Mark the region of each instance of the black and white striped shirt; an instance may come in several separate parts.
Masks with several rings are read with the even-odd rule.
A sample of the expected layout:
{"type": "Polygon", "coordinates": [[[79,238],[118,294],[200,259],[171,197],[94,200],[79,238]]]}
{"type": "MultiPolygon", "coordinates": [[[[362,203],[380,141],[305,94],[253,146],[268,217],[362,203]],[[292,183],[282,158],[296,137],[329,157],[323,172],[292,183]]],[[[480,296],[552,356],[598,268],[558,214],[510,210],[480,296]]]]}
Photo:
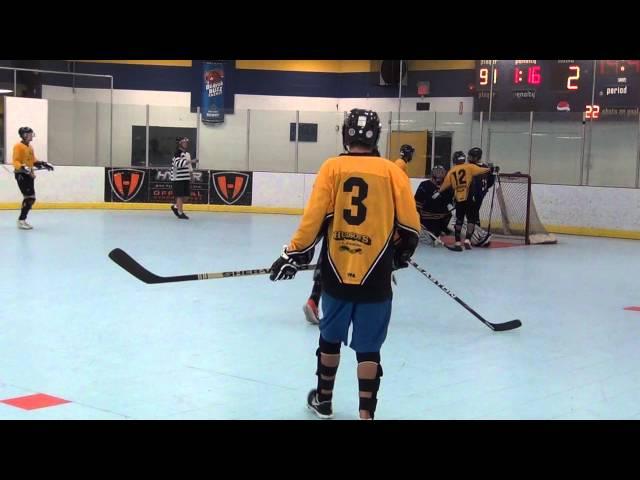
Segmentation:
{"type": "Polygon", "coordinates": [[[189,152],[184,152],[178,148],[172,160],[171,181],[178,181],[191,180],[191,174],[192,170],[191,159],[189,152]]]}

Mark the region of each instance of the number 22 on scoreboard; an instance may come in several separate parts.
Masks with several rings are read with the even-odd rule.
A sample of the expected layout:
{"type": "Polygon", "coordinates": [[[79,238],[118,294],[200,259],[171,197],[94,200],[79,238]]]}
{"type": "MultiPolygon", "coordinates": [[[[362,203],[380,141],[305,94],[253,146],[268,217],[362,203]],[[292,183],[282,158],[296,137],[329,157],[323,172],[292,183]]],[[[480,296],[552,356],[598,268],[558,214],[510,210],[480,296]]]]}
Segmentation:
{"type": "Polygon", "coordinates": [[[584,116],[585,119],[589,119],[594,120],[599,118],[600,110],[600,106],[598,105],[586,105],[584,116]]]}

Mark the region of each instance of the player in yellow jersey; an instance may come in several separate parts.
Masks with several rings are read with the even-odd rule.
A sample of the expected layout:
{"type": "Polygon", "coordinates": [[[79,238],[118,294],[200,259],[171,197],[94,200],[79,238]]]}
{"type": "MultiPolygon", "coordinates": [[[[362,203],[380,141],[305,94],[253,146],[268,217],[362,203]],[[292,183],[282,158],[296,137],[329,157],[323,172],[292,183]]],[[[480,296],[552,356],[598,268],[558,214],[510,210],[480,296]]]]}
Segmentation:
{"type": "Polygon", "coordinates": [[[392,298],[391,279],[393,270],[406,267],[418,243],[420,225],[409,179],[389,161],[374,154],[379,139],[381,127],[378,115],[373,111],[353,109],[345,120],[342,130],[344,147],[349,153],[327,159],[319,170],[299,227],[271,268],[271,281],[294,278],[299,265],[310,263],[313,257],[315,244],[324,236],[321,252],[322,302],[323,316],[319,324],[320,333],[317,363],[317,387],[308,393],[307,407],[321,418],[332,418],[332,393],[340,356],[341,343],[347,343],[349,326],[354,323],[350,346],[356,353],[359,384],[359,414],[361,419],[373,419],[377,403],[376,397],[383,372],[380,363],[380,350],[385,340],[390,319],[392,298]]]}
{"type": "Polygon", "coordinates": [[[35,176],[35,169],[41,169],[54,170],[53,166],[47,162],[36,160],[33,148],[30,144],[35,134],[33,130],[29,127],[21,127],[18,132],[21,139],[13,148],[12,162],[14,167],[14,174],[19,188],[23,196],[23,200],[20,215],[17,223],[19,229],[29,230],[33,228],[26,220],[28,214],[36,200],[34,184],[35,176]]]}
{"type": "Polygon", "coordinates": [[[406,144],[402,144],[400,151],[400,158],[394,162],[397,166],[401,168],[406,175],[409,176],[408,171],[408,163],[412,160],[415,150],[413,146],[406,144]]]}
{"type": "MultiPolygon", "coordinates": [[[[303,310],[306,320],[310,323],[316,325],[320,324],[320,316],[319,312],[320,298],[322,293],[321,276],[321,263],[319,262],[313,277],[313,285],[312,290],[307,301],[303,306],[303,310]]],[[[414,150],[410,145],[405,144],[401,148],[401,158],[396,160],[394,163],[399,166],[408,176],[407,167],[407,162],[410,162],[412,158],[414,150]]],[[[375,156],[381,156],[379,151],[376,147],[372,153],[375,156]]]]}
{"type": "Polygon", "coordinates": [[[439,194],[450,188],[453,189],[456,206],[456,221],[454,229],[455,237],[455,243],[453,250],[458,251],[462,251],[461,241],[461,232],[465,217],[467,217],[467,229],[464,244],[465,249],[471,250],[471,238],[475,228],[476,220],[475,215],[476,211],[472,208],[471,201],[469,194],[472,183],[473,177],[490,172],[490,168],[483,168],[471,163],[465,163],[466,159],[466,155],[461,151],[455,151],[452,157],[453,166],[447,174],[438,192],[435,193],[432,198],[437,198],[439,194]]]}

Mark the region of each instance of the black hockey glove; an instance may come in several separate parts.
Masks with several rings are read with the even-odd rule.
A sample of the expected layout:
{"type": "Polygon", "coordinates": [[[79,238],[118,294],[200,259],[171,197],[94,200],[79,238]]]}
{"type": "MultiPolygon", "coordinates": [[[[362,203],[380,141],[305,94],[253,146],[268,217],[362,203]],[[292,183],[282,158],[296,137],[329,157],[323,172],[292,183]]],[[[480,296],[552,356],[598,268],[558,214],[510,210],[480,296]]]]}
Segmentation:
{"type": "Polygon", "coordinates": [[[34,166],[39,169],[45,169],[49,171],[53,171],[54,169],[53,165],[48,162],[44,161],[36,161],[35,163],[34,161],[34,166]]]}
{"type": "Polygon", "coordinates": [[[394,271],[400,269],[407,268],[409,265],[408,261],[411,259],[412,252],[408,250],[396,250],[394,255],[393,260],[392,268],[394,271]]]}
{"type": "Polygon", "coordinates": [[[304,254],[289,254],[285,251],[288,246],[284,245],[280,256],[272,265],[270,269],[270,280],[275,281],[293,279],[297,272],[300,265],[308,264],[313,257],[314,249],[312,249],[308,252],[304,254]]]}
{"type": "Polygon", "coordinates": [[[407,268],[409,264],[408,263],[416,248],[418,246],[419,236],[414,234],[397,230],[397,239],[394,239],[394,252],[392,262],[392,269],[395,270],[407,268]]]}

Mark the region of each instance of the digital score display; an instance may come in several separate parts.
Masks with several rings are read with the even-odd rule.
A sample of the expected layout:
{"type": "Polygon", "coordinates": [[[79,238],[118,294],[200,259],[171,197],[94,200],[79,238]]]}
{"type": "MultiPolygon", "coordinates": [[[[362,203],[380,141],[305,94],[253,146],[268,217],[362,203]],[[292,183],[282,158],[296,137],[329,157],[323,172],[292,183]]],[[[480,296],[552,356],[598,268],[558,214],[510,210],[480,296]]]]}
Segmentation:
{"type": "Polygon", "coordinates": [[[540,74],[541,67],[538,65],[534,66],[528,67],[527,68],[515,67],[513,70],[513,81],[514,85],[524,84],[526,78],[526,85],[533,85],[537,86],[541,84],[541,72],[540,74]]]}
{"type": "MultiPolygon", "coordinates": [[[[550,76],[552,85],[555,90],[579,90],[582,76],[583,67],[578,64],[558,64],[553,66],[550,72],[546,72],[550,76]]],[[[512,85],[528,85],[538,87],[543,84],[542,65],[534,65],[530,66],[514,66],[511,70],[510,76],[512,80],[512,85]]],[[[478,90],[489,88],[489,78],[491,75],[491,66],[480,66],[478,70],[477,79],[478,90]]],[[[498,78],[502,69],[496,65],[493,70],[493,80],[494,86],[497,84],[498,78]]]]}
{"type": "Polygon", "coordinates": [[[640,106],[640,60],[597,60],[596,65],[596,80],[595,102],[592,102],[592,94],[594,71],[594,60],[481,60],[476,62],[475,96],[474,111],[488,111],[490,92],[493,96],[492,112],[576,112],[587,113],[587,105],[592,109],[588,113],[588,118],[594,119],[620,114],[621,111],[637,113],[640,106]]]}

